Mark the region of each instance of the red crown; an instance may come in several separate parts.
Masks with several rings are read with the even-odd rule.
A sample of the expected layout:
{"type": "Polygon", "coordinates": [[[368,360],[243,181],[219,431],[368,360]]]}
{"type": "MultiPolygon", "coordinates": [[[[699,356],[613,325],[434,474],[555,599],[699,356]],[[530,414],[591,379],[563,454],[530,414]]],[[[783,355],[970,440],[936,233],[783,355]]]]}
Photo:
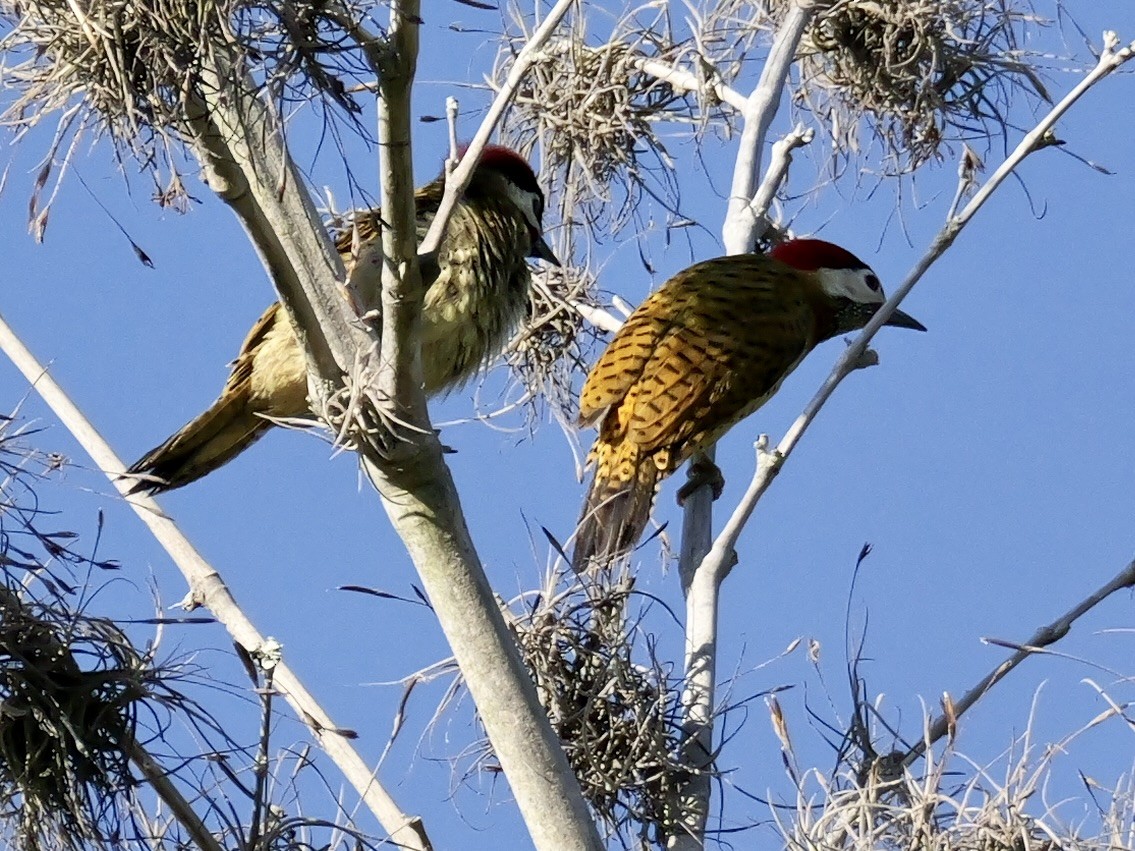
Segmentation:
{"type": "Polygon", "coordinates": [[[796,239],[784,242],[776,246],[769,252],[769,256],[802,271],[814,271],[821,268],[832,269],[867,269],[868,265],[848,251],[832,243],[817,239],[796,239]]]}
{"type": "MultiPolygon", "coordinates": [[[[479,162],[478,167],[492,169],[499,172],[524,191],[538,192],[539,188],[535,173],[527,161],[515,151],[505,146],[492,144],[485,147],[482,152],[479,162]]],[[[463,143],[459,148],[459,155],[463,158],[469,145],[463,143]]]]}

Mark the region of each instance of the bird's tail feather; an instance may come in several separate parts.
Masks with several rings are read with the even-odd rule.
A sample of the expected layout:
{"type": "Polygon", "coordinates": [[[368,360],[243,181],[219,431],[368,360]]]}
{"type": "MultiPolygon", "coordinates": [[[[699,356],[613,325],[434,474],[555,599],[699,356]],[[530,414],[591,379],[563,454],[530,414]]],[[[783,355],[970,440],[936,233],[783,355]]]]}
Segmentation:
{"type": "Polygon", "coordinates": [[[154,494],[178,488],[198,479],[225,464],[262,436],[273,424],[250,410],[244,394],[224,394],[207,410],[179,430],[163,443],[149,452],[128,469],[127,473],[142,476],[131,486],[130,493],[143,492],[154,494]]]}
{"type": "Polygon", "coordinates": [[[661,473],[651,458],[643,458],[639,448],[628,444],[615,447],[604,445],[600,447],[595,476],[590,487],[576,532],[572,563],[576,572],[602,568],[628,553],[645,530],[661,473]]]}

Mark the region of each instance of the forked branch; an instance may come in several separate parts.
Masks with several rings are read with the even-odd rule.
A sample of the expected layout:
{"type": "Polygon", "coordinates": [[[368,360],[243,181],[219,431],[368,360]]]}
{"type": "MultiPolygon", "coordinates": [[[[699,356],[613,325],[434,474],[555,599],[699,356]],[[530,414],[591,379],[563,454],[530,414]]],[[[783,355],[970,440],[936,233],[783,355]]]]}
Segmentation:
{"type": "MultiPolygon", "coordinates": [[[[385,509],[409,553],[453,653],[536,848],[542,851],[600,851],[602,844],[575,777],[540,701],[478,558],[440,442],[429,423],[420,381],[420,366],[412,362],[418,348],[414,335],[422,292],[416,254],[411,174],[410,93],[414,77],[419,2],[391,2],[391,47],[380,83],[379,138],[382,153],[383,209],[393,227],[384,230],[382,361],[377,378],[389,414],[410,426],[395,436],[402,445],[395,458],[365,440],[360,447],[364,470],[380,494],[385,509]]],[[[449,174],[447,192],[459,185],[460,175],[449,174]]],[[[482,145],[493,127],[487,123],[479,134],[482,145]]],[[[477,157],[464,158],[470,169],[477,157]]],[[[561,15],[570,3],[560,2],[561,15]]]]}

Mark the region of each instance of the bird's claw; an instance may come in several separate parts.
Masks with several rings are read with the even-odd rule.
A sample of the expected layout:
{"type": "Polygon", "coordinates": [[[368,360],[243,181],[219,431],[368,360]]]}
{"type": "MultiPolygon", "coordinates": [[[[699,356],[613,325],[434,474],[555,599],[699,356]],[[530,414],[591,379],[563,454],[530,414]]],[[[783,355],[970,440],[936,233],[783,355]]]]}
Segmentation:
{"type": "Polygon", "coordinates": [[[680,506],[684,506],[685,501],[702,486],[707,485],[711,487],[714,501],[720,498],[724,488],[725,480],[720,468],[714,462],[699,454],[690,464],[687,473],[687,481],[679,490],[677,494],[677,501],[680,506]]]}

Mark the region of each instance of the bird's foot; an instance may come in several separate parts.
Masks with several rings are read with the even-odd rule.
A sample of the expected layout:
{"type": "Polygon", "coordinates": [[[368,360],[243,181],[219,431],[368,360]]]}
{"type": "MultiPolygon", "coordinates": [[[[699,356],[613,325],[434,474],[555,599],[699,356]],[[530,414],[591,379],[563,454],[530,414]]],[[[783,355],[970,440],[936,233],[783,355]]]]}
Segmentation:
{"type": "Polygon", "coordinates": [[[713,500],[719,499],[724,489],[725,481],[721,469],[712,461],[699,453],[690,463],[687,473],[687,481],[679,490],[677,494],[677,501],[680,506],[696,491],[706,484],[712,488],[713,500]]]}

